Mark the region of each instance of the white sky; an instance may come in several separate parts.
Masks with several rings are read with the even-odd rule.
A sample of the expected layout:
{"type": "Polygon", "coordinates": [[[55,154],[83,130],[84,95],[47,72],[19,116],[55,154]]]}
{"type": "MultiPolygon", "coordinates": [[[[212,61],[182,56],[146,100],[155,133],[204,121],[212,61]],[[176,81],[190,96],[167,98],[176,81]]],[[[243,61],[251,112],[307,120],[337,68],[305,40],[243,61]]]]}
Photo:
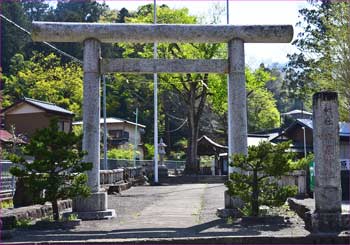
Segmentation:
{"type": "MultiPolygon", "coordinates": [[[[298,10],[304,7],[308,6],[306,0],[283,1],[281,0],[267,1],[263,0],[257,1],[230,0],[229,4],[230,24],[242,25],[265,24],[290,24],[294,26],[299,21],[298,16],[298,10]]],[[[286,56],[288,53],[292,53],[294,49],[291,44],[246,44],[245,52],[246,58],[246,63],[253,68],[257,67],[260,63],[271,64],[276,62],[281,63],[286,63],[288,60],[286,56]]],[[[157,0],[157,4],[165,4],[172,8],[180,8],[185,7],[189,9],[190,14],[198,16],[210,16],[213,12],[212,10],[215,4],[219,4],[225,11],[226,5],[226,0],[217,1],[211,0],[181,1],[175,0],[169,1],[161,0],[157,0]]],[[[153,3],[153,1],[141,0],[110,0],[104,1],[109,5],[111,9],[120,9],[124,7],[129,10],[136,10],[138,7],[146,4],[153,3]]],[[[221,24],[226,24],[226,12],[224,12],[221,24]]],[[[300,30],[295,28],[294,31],[294,38],[300,30]]]]}

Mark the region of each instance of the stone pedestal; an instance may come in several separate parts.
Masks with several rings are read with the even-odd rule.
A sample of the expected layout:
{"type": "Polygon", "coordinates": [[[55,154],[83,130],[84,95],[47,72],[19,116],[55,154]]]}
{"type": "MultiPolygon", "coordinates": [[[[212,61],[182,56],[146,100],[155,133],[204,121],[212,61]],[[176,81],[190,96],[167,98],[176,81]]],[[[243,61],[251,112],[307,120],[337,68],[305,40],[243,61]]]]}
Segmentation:
{"type": "Polygon", "coordinates": [[[106,192],[98,192],[96,193],[92,193],[88,198],[84,198],[80,197],[81,198],[75,198],[74,201],[73,212],[80,212],[99,211],[103,211],[107,209],[107,196],[106,192]]]}
{"type": "Polygon", "coordinates": [[[224,193],[225,206],[226,207],[217,209],[217,214],[220,218],[237,217],[241,217],[242,215],[241,209],[244,207],[244,203],[241,199],[237,197],[233,197],[229,195],[228,191],[226,190],[224,193]]]}
{"type": "Polygon", "coordinates": [[[311,216],[311,220],[312,230],[326,232],[337,231],[341,225],[341,185],[339,153],[339,125],[338,104],[337,93],[333,92],[320,92],[313,95],[313,144],[315,159],[315,186],[314,190],[315,204],[315,211],[311,216]]]}
{"type": "Polygon", "coordinates": [[[105,192],[96,192],[91,194],[88,198],[75,198],[73,201],[73,213],[71,214],[76,214],[80,219],[85,220],[89,220],[108,219],[113,218],[116,216],[115,211],[114,209],[108,209],[107,204],[107,193],[105,192]]]}
{"type": "Polygon", "coordinates": [[[319,232],[330,232],[339,231],[341,228],[341,213],[339,212],[332,213],[316,212],[316,211],[311,215],[311,219],[312,231],[319,232]]]}
{"type": "Polygon", "coordinates": [[[228,209],[242,209],[244,207],[244,203],[241,199],[237,197],[233,197],[229,195],[228,191],[227,190],[224,192],[225,208],[228,209]]]}

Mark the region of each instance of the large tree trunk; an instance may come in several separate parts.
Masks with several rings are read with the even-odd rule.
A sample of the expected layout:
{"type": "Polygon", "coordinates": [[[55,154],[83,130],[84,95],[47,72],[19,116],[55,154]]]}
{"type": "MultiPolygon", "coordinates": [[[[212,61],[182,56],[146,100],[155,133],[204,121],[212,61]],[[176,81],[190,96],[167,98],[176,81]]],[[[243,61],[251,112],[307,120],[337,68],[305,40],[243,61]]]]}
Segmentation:
{"type": "Polygon", "coordinates": [[[201,77],[202,83],[195,81],[188,73],[187,77],[187,81],[191,81],[189,87],[185,87],[185,90],[187,90],[187,98],[185,101],[187,105],[188,111],[187,113],[188,117],[188,123],[189,129],[187,155],[185,171],[186,174],[199,174],[199,160],[197,154],[198,139],[199,129],[199,120],[202,114],[207,96],[207,89],[205,85],[208,81],[208,74],[205,74],[204,77],[201,77]]]}
{"type": "Polygon", "coordinates": [[[197,155],[197,151],[198,141],[197,143],[199,129],[198,124],[195,117],[194,107],[189,107],[188,120],[189,129],[189,133],[187,141],[188,141],[187,155],[185,173],[188,174],[198,174],[199,172],[199,161],[197,155]]]}

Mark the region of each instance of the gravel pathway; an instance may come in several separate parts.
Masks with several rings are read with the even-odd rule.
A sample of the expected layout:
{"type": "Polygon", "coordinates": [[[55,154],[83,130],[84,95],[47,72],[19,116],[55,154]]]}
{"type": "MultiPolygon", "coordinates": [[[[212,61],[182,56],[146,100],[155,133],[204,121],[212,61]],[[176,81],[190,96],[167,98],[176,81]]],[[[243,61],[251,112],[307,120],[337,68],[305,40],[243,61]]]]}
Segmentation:
{"type": "Polygon", "coordinates": [[[29,230],[17,230],[14,236],[10,241],[65,241],[69,240],[82,241],[92,241],[96,239],[146,238],[183,237],[233,236],[307,236],[309,233],[303,229],[303,223],[294,216],[289,224],[282,224],[253,226],[242,226],[241,224],[226,220],[220,219],[216,216],[216,209],[224,206],[224,194],[225,186],[222,184],[182,184],[180,185],[158,186],[142,186],[134,187],[117,195],[111,195],[108,197],[109,203],[109,208],[115,209],[117,214],[117,218],[109,220],[91,221],[85,221],[79,226],[72,230],[59,230],[51,231],[29,230]]]}

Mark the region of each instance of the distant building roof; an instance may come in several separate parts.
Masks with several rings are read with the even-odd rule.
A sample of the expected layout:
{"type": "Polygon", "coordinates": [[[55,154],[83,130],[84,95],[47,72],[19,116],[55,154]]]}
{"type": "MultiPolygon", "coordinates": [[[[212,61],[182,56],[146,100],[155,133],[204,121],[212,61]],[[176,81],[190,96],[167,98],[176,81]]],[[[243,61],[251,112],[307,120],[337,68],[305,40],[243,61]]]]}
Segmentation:
{"type": "Polygon", "coordinates": [[[302,110],[293,110],[285,113],[281,113],[281,115],[293,115],[298,114],[313,115],[311,114],[313,113],[302,110]]]}
{"type": "MultiPolygon", "coordinates": [[[[8,130],[0,129],[0,141],[6,143],[12,143],[14,140],[12,134],[7,131],[8,130]]],[[[17,138],[16,143],[24,143],[26,142],[19,138],[17,138]]]]}
{"type": "Polygon", "coordinates": [[[204,135],[196,141],[198,141],[198,143],[197,152],[199,156],[206,155],[217,155],[224,152],[227,152],[228,148],[229,147],[225,146],[219,144],[215,142],[207,136],[205,135],[204,135]]]}
{"type": "MultiPolygon", "coordinates": [[[[106,117],[106,123],[109,124],[113,124],[124,123],[129,124],[136,125],[136,123],[126,120],[112,117],[108,117],[107,119],[106,117]]],[[[81,121],[76,121],[78,122],[73,122],[73,125],[81,125],[84,123],[81,121]]],[[[141,124],[137,124],[137,126],[142,128],[146,128],[146,126],[141,124]]],[[[100,118],[100,124],[103,124],[104,123],[104,119],[102,118],[100,118]]]]}
{"type": "Polygon", "coordinates": [[[339,130],[340,136],[350,136],[350,123],[348,122],[340,122],[339,125],[339,130]]]}
{"type": "Polygon", "coordinates": [[[296,121],[311,129],[313,129],[313,121],[310,119],[297,119],[296,121]]]}
{"type": "MultiPolygon", "coordinates": [[[[223,145],[218,144],[208,137],[204,135],[199,139],[198,140],[198,155],[212,155],[219,154],[219,156],[225,156],[227,155],[228,147],[223,145]]],[[[248,146],[257,146],[260,142],[264,141],[268,141],[269,135],[253,134],[248,134],[247,141],[248,146]]]]}
{"type": "Polygon", "coordinates": [[[25,98],[4,109],[4,113],[9,110],[13,108],[17,105],[21,103],[27,103],[32,105],[36,107],[44,110],[49,112],[58,113],[64,114],[72,116],[74,115],[74,113],[70,111],[56,105],[56,104],[44,101],[37,100],[25,97],[23,97],[25,98]]]}
{"type": "MultiPolygon", "coordinates": [[[[306,127],[311,128],[309,129],[313,130],[313,121],[310,119],[296,119],[296,121],[289,127],[284,131],[287,131],[293,127],[297,124],[299,124],[306,127]]],[[[348,122],[339,122],[339,135],[342,136],[350,136],[350,123],[348,122]]]]}

